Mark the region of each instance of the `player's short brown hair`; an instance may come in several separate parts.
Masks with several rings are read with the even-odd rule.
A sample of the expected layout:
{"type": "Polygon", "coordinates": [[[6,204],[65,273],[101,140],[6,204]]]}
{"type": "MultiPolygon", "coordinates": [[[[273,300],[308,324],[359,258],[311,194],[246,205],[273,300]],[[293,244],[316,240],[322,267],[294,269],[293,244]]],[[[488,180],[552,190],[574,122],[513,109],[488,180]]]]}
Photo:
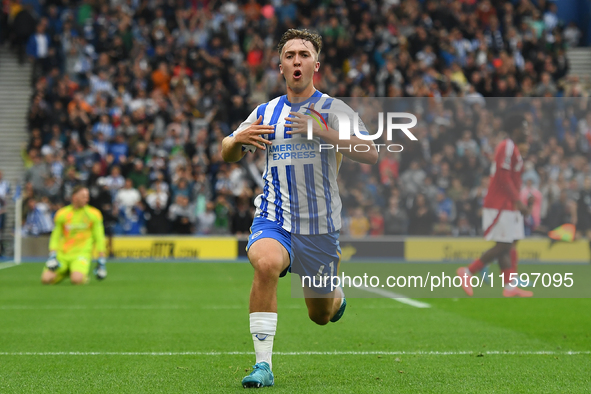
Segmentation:
{"type": "Polygon", "coordinates": [[[77,184],[77,185],[73,187],[71,196],[72,195],[73,196],[83,189],[87,188],[86,187],[85,185],[81,184],[77,184]]]}
{"type": "Polygon", "coordinates": [[[315,49],[319,55],[322,48],[322,37],[318,34],[310,31],[306,29],[288,29],[281,38],[277,47],[280,58],[282,55],[282,51],[284,46],[289,40],[296,39],[300,39],[311,42],[315,49]]]}

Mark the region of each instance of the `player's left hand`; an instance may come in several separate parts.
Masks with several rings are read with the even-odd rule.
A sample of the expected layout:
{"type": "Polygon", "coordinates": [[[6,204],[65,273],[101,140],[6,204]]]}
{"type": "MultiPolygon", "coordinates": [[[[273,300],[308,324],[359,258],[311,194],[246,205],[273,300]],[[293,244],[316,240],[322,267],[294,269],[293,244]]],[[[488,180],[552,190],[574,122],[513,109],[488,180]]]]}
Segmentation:
{"type": "Polygon", "coordinates": [[[98,280],[102,280],[106,278],[107,274],[106,265],[106,258],[104,257],[99,257],[97,261],[97,265],[94,271],[95,276],[98,280]]]}
{"type": "MultiPolygon", "coordinates": [[[[291,124],[285,124],[285,129],[287,134],[307,134],[308,128],[308,120],[312,121],[312,127],[313,135],[317,135],[322,132],[322,129],[318,122],[308,114],[311,112],[307,109],[306,114],[304,114],[297,112],[291,112],[289,117],[283,118],[287,121],[291,122],[291,124]]],[[[312,110],[314,109],[314,102],[307,107],[312,110]]]]}
{"type": "Polygon", "coordinates": [[[46,266],[50,271],[55,272],[59,267],[60,269],[61,265],[57,259],[57,255],[55,251],[51,251],[48,259],[46,262],[46,266]]]}

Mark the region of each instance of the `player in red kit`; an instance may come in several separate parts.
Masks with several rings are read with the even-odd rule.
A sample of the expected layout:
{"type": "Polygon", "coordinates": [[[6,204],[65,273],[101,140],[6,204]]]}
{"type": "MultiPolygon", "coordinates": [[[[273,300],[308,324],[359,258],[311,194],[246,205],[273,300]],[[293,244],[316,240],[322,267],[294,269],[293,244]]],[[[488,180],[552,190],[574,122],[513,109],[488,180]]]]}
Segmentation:
{"type": "Polygon", "coordinates": [[[484,253],[467,267],[460,267],[457,271],[457,275],[462,277],[462,286],[469,296],[473,296],[473,290],[470,284],[470,276],[480,271],[492,261],[497,259],[504,279],[503,297],[531,297],[533,293],[517,287],[518,279],[514,274],[512,279],[510,273],[517,273],[517,256],[515,245],[518,240],[524,238],[524,215],[529,210],[520,200],[521,179],[523,168],[523,160],[520,152],[527,152],[526,122],[522,114],[512,114],[505,119],[504,127],[509,136],[496,147],[494,161],[491,171],[491,179],[487,194],[483,202],[482,222],[485,239],[495,241],[496,245],[484,253]]]}

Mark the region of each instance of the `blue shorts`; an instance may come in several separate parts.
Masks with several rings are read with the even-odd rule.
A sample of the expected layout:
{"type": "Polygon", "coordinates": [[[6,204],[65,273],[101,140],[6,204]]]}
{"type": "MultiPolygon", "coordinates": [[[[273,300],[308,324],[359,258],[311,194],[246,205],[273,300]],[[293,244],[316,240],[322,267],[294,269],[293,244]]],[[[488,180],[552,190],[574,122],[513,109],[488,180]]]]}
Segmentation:
{"type": "MultiPolygon", "coordinates": [[[[312,278],[319,276],[324,277],[337,276],[341,252],[338,239],[339,231],[323,234],[311,235],[293,234],[285,230],[277,223],[261,217],[257,217],[253,220],[246,250],[248,251],[251,245],[259,239],[270,238],[277,240],[283,245],[290,255],[290,266],[280,274],[280,278],[291,272],[312,278]]],[[[329,280],[323,281],[324,285],[312,288],[318,293],[325,294],[331,292],[331,284],[329,280]]]]}

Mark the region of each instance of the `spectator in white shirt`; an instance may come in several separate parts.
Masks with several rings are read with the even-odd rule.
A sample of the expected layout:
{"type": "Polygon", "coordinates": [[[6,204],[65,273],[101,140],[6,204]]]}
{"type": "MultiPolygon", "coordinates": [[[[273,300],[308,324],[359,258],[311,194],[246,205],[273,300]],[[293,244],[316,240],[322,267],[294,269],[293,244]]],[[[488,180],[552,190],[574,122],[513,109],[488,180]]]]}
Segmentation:
{"type": "Polygon", "coordinates": [[[555,3],[551,3],[549,7],[549,9],[544,15],[544,20],[545,28],[547,31],[551,31],[558,25],[559,21],[557,14],[557,6],[555,3]]]}
{"type": "Polygon", "coordinates": [[[41,18],[38,24],[37,24],[35,33],[30,36],[26,46],[26,54],[32,58],[34,63],[33,75],[35,79],[43,70],[43,63],[48,56],[50,39],[46,33],[47,23],[47,18],[41,18]]]}
{"type": "Polygon", "coordinates": [[[131,208],[141,200],[141,196],[138,190],[133,187],[133,181],[128,177],[125,181],[125,186],[118,191],[115,198],[115,201],[119,208],[125,210],[126,214],[130,214],[131,208]]]}
{"type": "Polygon", "coordinates": [[[152,185],[152,192],[146,197],[146,201],[152,209],[156,209],[158,207],[165,207],[168,202],[168,193],[164,189],[161,183],[157,183],[152,185]]]}
{"type": "Polygon", "coordinates": [[[565,41],[567,42],[568,46],[568,47],[573,48],[578,46],[580,41],[581,36],[581,32],[580,30],[574,22],[570,22],[567,28],[565,29],[564,34],[565,41]]]}

